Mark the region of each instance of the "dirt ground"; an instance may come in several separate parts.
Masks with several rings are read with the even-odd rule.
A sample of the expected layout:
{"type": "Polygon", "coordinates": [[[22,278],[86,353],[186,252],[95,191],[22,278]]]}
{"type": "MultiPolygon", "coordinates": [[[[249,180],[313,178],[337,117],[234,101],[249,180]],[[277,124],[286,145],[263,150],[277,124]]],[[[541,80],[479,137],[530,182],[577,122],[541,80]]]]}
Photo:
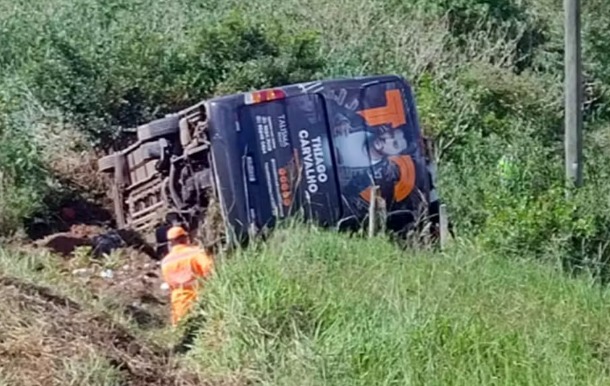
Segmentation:
{"type": "MultiPolygon", "coordinates": [[[[94,313],[75,301],[54,293],[52,289],[32,284],[0,273],[0,313],[5,316],[0,320],[0,386],[3,380],[11,385],[202,385],[205,383],[179,369],[174,362],[175,356],[169,348],[154,347],[133,335],[125,328],[112,321],[110,317],[94,313]],[[111,382],[102,370],[116,373],[116,380],[111,382]]],[[[161,289],[159,260],[152,258],[136,246],[125,245],[103,256],[94,256],[91,252],[92,239],[108,230],[98,226],[73,225],[68,232],[52,235],[26,245],[21,244],[17,248],[22,252],[39,254],[42,249],[52,251],[53,267],[62,278],[96,297],[112,300],[113,307],[135,322],[139,330],[162,329],[169,321],[169,293],[161,289]]]]}
{"type": "Polygon", "coordinates": [[[101,265],[90,264],[85,268],[78,268],[78,261],[68,261],[65,265],[65,274],[75,276],[93,293],[112,297],[125,306],[125,313],[132,317],[141,328],[158,328],[166,325],[169,320],[169,293],[161,289],[162,280],[160,276],[160,267],[158,261],[151,260],[148,256],[130,248],[120,250],[110,264],[106,264],[107,268],[101,265]]]}
{"type": "Polygon", "coordinates": [[[86,311],[76,302],[52,293],[49,289],[22,282],[13,278],[0,277],[0,297],[4,300],[0,305],[0,311],[4,315],[0,332],[0,374],[13,385],[106,384],[103,378],[94,378],[95,372],[90,372],[89,382],[83,382],[83,379],[68,379],[70,373],[66,371],[66,363],[85,363],[92,358],[105,363],[117,373],[116,383],[107,384],[133,385],[193,385],[204,384],[199,380],[180,371],[173,362],[171,352],[149,345],[144,344],[126,330],[100,315],[95,315],[86,311]]]}
{"type": "Polygon", "coordinates": [[[157,256],[152,256],[139,245],[117,233],[112,233],[121,243],[117,248],[105,253],[96,253],[96,237],[107,234],[110,230],[100,226],[77,224],[71,227],[69,231],[50,235],[24,248],[35,250],[45,249],[55,254],[61,272],[72,279],[78,281],[95,294],[103,294],[112,296],[127,306],[138,323],[159,327],[168,320],[168,293],[161,289],[160,261],[157,256]]]}

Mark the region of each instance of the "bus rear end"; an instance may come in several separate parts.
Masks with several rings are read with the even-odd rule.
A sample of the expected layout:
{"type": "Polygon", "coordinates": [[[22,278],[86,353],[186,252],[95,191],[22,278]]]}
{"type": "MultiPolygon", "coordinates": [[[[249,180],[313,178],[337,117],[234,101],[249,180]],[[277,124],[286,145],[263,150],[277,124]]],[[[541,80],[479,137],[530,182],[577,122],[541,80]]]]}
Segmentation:
{"type": "Polygon", "coordinates": [[[377,186],[388,211],[390,229],[398,229],[415,221],[423,203],[429,198],[430,184],[414,100],[410,87],[401,77],[381,76],[298,84],[275,89],[234,95],[215,99],[208,103],[209,131],[217,190],[229,228],[240,239],[267,227],[272,227],[280,220],[299,213],[307,220],[314,220],[321,225],[360,224],[367,215],[373,186],[377,186]]]}

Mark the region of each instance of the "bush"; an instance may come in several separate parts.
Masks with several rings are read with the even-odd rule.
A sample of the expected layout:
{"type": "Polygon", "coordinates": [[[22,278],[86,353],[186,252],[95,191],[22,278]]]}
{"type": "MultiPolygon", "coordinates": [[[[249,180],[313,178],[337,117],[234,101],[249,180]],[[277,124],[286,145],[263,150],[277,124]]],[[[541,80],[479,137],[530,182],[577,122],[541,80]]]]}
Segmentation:
{"type": "Polygon", "coordinates": [[[45,196],[49,191],[48,180],[49,174],[39,156],[39,150],[28,137],[26,133],[12,128],[5,123],[0,122],[0,236],[4,236],[9,234],[21,225],[22,220],[43,209],[45,196]]]}
{"type": "Polygon", "coordinates": [[[56,108],[98,143],[108,146],[118,133],[117,129],[136,125],[176,110],[218,93],[224,93],[276,85],[313,78],[323,64],[319,56],[316,35],[306,30],[293,34],[281,30],[279,21],[267,19],[264,25],[237,13],[228,15],[212,22],[205,20],[182,26],[168,16],[149,12],[145,7],[133,2],[122,5],[112,3],[100,6],[94,2],[72,5],[58,0],[59,14],[53,17],[36,9],[33,14],[47,19],[42,28],[32,17],[8,21],[5,54],[16,58],[13,62],[0,62],[0,70],[20,79],[31,91],[34,97],[45,106],[56,108]],[[29,37],[34,43],[33,54],[20,52],[20,46],[29,37]],[[182,29],[182,34],[166,33],[163,28],[182,29]],[[24,31],[31,26],[33,31],[24,31]]]}

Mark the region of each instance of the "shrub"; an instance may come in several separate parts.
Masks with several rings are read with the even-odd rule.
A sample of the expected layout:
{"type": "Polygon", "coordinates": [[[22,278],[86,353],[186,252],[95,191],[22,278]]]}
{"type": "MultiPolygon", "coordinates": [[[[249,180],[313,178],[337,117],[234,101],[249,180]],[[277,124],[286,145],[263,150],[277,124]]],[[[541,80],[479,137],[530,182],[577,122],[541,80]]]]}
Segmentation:
{"type": "MultiPolygon", "coordinates": [[[[318,55],[316,35],[306,31],[295,34],[283,34],[275,20],[267,20],[265,25],[256,23],[240,14],[231,14],[215,22],[193,23],[180,39],[144,23],[135,22],[144,10],[140,9],[133,13],[125,12],[123,7],[81,7],[73,6],[61,18],[50,21],[43,36],[36,40],[36,52],[45,51],[45,56],[29,60],[15,71],[31,89],[34,96],[42,103],[59,110],[99,143],[106,145],[117,135],[117,129],[132,126],[187,106],[213,94],[239,91],[313,78],[323,63],[318,55]],[[65,25],[66,18],[81,20],[86,26],[65,25]]],[[[15,32],[8,35],[8,46],[16,45],[21,37],[15,32]]]]}
{"type": "Polygon", "coordinates": [[[39,150],[28,137],[26,133],[11,127],[6,123],[0,122],[0,236],[4,236],[9,234],[20,226],[23,219],[44,208],[44,199],[50,188],[48,184],[48,172],[39,156],[39,150]]]}

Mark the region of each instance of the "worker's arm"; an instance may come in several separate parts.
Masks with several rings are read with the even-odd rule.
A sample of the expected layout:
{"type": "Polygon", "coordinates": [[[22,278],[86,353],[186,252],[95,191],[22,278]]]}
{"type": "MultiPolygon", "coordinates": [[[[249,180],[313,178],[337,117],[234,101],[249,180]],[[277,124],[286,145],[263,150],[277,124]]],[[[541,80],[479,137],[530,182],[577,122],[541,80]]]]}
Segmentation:
{"type": "Polygon", "coordinates": [[[205,252],[201,252],[196,254],[191,261],[193,271],[197,277],[204,277],[208,276],[211,272],[214,266],[213,261],[205,252]]]}

